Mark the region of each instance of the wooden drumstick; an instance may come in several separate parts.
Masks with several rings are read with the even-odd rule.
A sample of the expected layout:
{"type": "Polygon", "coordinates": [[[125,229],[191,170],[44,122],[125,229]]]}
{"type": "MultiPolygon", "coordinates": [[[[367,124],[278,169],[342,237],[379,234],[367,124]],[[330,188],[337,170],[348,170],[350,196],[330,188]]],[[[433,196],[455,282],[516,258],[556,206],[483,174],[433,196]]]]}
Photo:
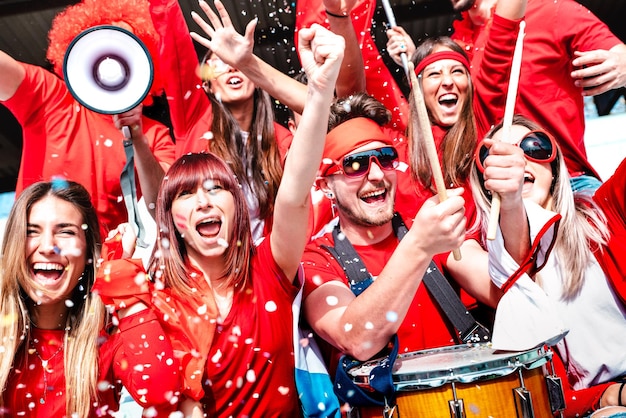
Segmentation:
{"type": "MultiPolygon", "coordinates": [[[[447,192],[437,151],[433,136],[432,131],[425,104],[422,91],[416,76],[413,63],[409,62],[408,64],[412,90],[415,97],[416,111],[421,131],[424,139],[437,193],[441,202],[447,200],[447,192]]],[[[462,259],[460,249],[454,249],[453,252],[454,259],[458,261],[462,259]]]]}
{"type": "MultiPolygon", "coordinates": [[[[521,20],[513,58],[505,108],[502,131],[501,140],[508,143],[510,142],[510,134],[516,99],[521,63],[525,22],[521,20]]],[[[499,193],[493,193],[492,198],[490,214],[487,233],[487,240],[495,240],[499,220],[501,199],[499,193]]]]}

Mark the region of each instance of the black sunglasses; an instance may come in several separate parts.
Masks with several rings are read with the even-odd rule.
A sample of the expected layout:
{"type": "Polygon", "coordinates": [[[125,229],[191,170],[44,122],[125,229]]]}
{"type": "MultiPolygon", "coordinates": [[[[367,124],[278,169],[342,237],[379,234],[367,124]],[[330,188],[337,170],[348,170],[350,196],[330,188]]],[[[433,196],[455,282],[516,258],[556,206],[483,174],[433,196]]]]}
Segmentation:
{"type": "Polygon", "coordinates": [[[337,172],[342,171],[347,177],[360,177],[366,175],[369,171],[370,167],[370,163],[374,158],[377,164],[384,170],[391,170],[397,168],[398,164],[398,154],[395,148],[391,146],[387,146],[379,148],[360,152],[352,154],[346,155],[341,162],[341,167],[337,167],[337,172]]]}
{"type": "MultiPolygon", "coordinates": [[[[522,149],[527,159],[534,162],[543,163],[548,163],[553,161],[556,156],[554,139],[549,135],[542,131],[531,131],[524,136],[517,145],[522,149]]],[[[484,172],[484,161],[489,154],[489,150],[482,142],[480,143],[475,156],[477,165],[480,172],[484,172]]]]}

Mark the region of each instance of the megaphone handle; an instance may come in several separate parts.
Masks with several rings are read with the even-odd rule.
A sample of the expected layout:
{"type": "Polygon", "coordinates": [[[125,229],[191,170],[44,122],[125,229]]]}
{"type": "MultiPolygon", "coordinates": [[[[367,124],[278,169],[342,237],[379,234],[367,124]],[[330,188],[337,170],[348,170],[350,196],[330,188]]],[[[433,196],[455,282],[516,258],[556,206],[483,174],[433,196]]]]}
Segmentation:
{"type": "MultiPolygon", "coordinates": [[[[122,171],[120,178],[120,185],[122,189],[124,200],[128,215],[128,221],[132,226],[137,235],[137,246],[144,248],[148,247],[146,236],[146,231],[142,221],[139,212],[137,204],[137,198],[134,167],[134,152],[131,140],[126,140],[124,146],[127,161],[122,171]]],[[[124,126],[129,135],[130,137],[130,131],[127,126],[124,126]]]]}
{"type": "Polygon", "coordinates": [[[132,138],[129,126],[123,126],[122,128],[122,132],[125,139],[127,140],[131,140],[132,138]]]}

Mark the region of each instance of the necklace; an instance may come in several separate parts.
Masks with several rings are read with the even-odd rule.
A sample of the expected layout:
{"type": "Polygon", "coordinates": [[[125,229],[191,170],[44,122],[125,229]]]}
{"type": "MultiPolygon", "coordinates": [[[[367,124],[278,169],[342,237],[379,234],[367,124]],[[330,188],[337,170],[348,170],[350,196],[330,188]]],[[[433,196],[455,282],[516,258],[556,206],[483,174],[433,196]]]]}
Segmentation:
{"type": "Polygon", "coordinates": [[[31,347],[41,363],[43,371],[43,396],[39,400],[40,404],[44,404],[47,399],[48,383],[48,379],[47,375],[52,374],[53,370],[48,368],[49,362],[63,350],[64,343],[60,345],[56,352],[53,353],[49,358],[44,360],[37,349],[33,341],[30,340],[31,347]]]}

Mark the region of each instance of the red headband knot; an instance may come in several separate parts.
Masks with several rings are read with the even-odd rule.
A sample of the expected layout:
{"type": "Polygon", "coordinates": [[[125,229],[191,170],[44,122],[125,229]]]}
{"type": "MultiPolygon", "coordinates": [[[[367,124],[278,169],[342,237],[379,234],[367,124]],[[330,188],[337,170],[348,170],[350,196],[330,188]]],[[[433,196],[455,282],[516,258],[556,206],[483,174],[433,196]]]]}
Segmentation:
{"type": "Polygon", "coordinates": [[[387,145],[393,145],[391,138],[387,135],[377,123],[369,118],[357,117],[344,122],[332,129],[326,136],[322,162],[320,168],[320,176],[326,176],[329,169],[335,166],[336,162],[341,160],[344,156],[352,152],[356,149],[366,144],[373,142],[381,142],[387,145]]]}
{"type": "Polygon", "coordinates": [[[416,65],[415,72],[417,76],[423,71],[425,67],[437,61],[448,59],[454,60],[459,62],[463,65],[469,70],[470,64],[466,56],[458,52],[449,50],[445,50],[429,54],[416,65]]]}

